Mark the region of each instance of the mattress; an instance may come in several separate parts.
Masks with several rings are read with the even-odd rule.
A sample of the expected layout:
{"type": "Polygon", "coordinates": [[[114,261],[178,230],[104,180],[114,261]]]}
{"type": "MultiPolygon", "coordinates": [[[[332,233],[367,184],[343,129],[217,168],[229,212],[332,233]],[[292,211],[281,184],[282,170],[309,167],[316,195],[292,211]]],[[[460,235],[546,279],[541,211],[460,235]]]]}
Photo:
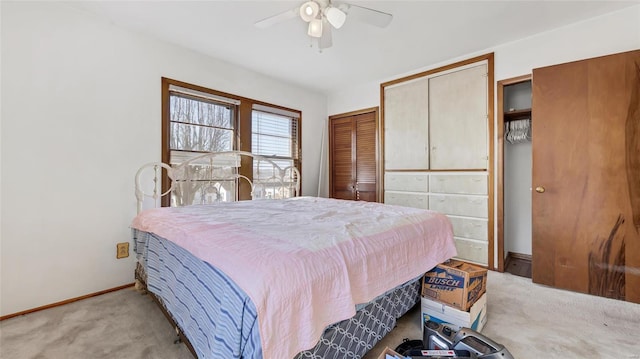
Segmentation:
{"type": "Polygon", "coordinates": [[[156,209],[144,212],[134,220],[133,227],[155,235],[156,241],[146,241],[146,265],[149,289],[161,297],[174,316],[186,318],[179,324],[185,333],[193,332],[199,357],[289,358],[316,345],[328,326],[353,317],[358,306],[371,302],[388,291],[414,279],[435,265],[455,255],[450,223],[443,215],[428,211],[370,203],[312,198],[296,198],[276,201],[263,200],[228,203],[220,206],[196,206],[156,209]],[[224,281],[230,289],[219,292],[224,281]],[[187,303],[184,297],[194,297],[194,303],[187,303]],[[224,317],[211,318],[211,312],[224,317]]]}

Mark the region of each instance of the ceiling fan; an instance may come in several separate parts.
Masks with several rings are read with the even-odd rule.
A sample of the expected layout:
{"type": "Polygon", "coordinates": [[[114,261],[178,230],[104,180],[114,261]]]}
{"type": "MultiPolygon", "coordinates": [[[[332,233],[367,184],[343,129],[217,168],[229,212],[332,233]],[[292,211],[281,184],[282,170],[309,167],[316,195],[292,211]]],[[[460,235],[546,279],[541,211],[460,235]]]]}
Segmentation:
{"type": "Polygon", "coordinates": [[[332,46],[332,40],[331,27],[338,29],[342,27],[348,18],[370,24],[382,28],[387,26],[391,21],[393,17],[391,14],[376,10],[347,3],[334,4],[329,0],[310,0],[294,8],[258,21],[254,25],[259,28],[265,28],[299,16],[304,21],[308,23],[308,29],[307,33],[317,44],[318,49],[321,50],[332,46]]]}

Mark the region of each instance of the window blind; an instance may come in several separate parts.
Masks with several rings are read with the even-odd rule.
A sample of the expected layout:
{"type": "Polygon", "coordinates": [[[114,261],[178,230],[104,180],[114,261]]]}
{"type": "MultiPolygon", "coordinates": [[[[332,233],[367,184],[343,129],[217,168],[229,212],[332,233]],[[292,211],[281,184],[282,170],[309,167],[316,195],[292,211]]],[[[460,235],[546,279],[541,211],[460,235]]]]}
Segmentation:
{"type": "Polygon", "coordinates": [[[236,99],[230,98],[196,90],[178,86],[174,85],[169,85],[169,92],[172,94],[180,94],[199,98],[201,100],[210,100],[221,103],[225,103],[235,105],[239,105],[240,101],[236,99]]]}
{"type": "Polygon", "coordinates": [[[252,153],[267,157],[274,158],[297,160],[299,156],[298,143],[298,118],[260,111],[254,109],[252,115],[252,153]]]}

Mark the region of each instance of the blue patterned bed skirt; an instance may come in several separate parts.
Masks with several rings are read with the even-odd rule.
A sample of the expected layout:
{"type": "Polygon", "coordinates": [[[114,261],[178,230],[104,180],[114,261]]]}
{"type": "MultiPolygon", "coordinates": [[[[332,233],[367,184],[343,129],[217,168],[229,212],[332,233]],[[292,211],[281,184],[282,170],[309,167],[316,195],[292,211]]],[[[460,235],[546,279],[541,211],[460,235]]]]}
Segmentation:
{"type": "MultiPolygon", "coordinates": [[[[191,344],[199,359],[233,358],[260,359],[262,355],[256,308],[244,291],[218,269],[194,256],[174,243],[149,233],[133,230],[134,248],[139,262],[143,268],[147,289],[157,296],[191,344]]],[[[329,359],[360,358],[395,327],[396,321],[419,301],[420,278],[416,278],[359,307],[355,316],[327,327],[322,337],[314,348],[299,353],[295,358],[329,359]]]]}

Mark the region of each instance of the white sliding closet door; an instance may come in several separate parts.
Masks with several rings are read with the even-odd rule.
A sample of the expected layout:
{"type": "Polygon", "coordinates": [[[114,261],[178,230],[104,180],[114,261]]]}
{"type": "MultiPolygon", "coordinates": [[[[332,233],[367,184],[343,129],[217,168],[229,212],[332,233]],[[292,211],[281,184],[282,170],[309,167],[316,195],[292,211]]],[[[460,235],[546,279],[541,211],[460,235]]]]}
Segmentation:
{"type": "Polygon", "coordinates": [[[487,107],[487,64],[481,65],[429,78],[429,139],[431,148],[430,155],[430,169],[435,170],[460,169],[487,169],[488,164],[487,107]]]}
{"type": "Polygon", "coordinates": [[[425,77],[385,88],[384,93],[385,118],[384,127],[385,150],[384,154],[386,170],[404,169],[429,169],[429,106],[428,102],[429,82],[425,77]]]}
{"type": "Polygon", "coordinates": [[[483,265],[491,265],[489,254],[493,252],[490,242],[493,238],[492,199],[489,181],[490,177],[489,119],[493,72],[493,54],[470,60],[398,79],[382,84],[384,164],[384,203],[435,210],[446,215],[452,223],[455,242],[458,253],[456,258],[483,265]]]}

